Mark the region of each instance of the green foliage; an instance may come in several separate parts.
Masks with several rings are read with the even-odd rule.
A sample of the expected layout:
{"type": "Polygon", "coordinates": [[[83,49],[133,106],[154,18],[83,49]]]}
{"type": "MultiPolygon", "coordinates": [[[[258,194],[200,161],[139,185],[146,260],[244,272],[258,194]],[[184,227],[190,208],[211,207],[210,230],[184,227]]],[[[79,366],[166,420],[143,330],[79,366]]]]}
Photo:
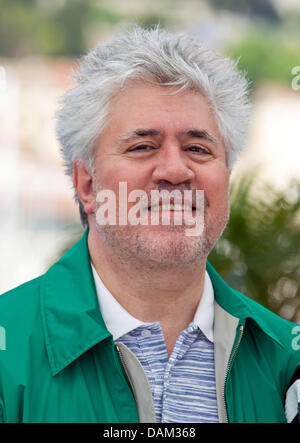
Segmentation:
{"type": "Polygon", "coordinates": [[[275,22],[279,21],[279,18],[275,8],[270,0],[263,0],[265,1],[257,0],[209,0],[209,3],[218,10],[222,9],[226,9],[235,12],[241,13],[247,15],[251,17],[262,18],[269,21],[275,22]]]}
{"type": "Polygon", "coordinates": [[[111,24],[120,20],[119,16],[98,5],[92,4],[90,0],[66,0],[61,2],[46,0],[42,1],[32,0],[1,0],[0,21],[0,55],[4,56],[17,57],[35,54],[58,56],[62,55],[73,56],[79,56],[86,52],[85,32],[87,28],[91,23],[96,22],[100,25],[107,22],[111,24]]]}
{"type": "Polygon", "coordinates": [[[96,3],[92,2],[89,9],[89,22],[99,23],[99,26],[101,26],[101,23],[107,23],[113,25],[121,21],[123,17],[119,14],[115,12],[112,10],[108,9],[101,5],[101,3],[96,3]]]}
{"type": "Polygon", "coordinates": [[[246,73],[247,77],[255,88],[261,82],[270,80],[290,84],[292,80],[291,70],[294,66],[298,66],[300,62],[300,46],[288,44],[279,36],[281,35],[267,29],[258,28],[256,33],[252,33],[244,38],[236,44],[226,50],[229,56],[235,59],[239,59],[239,68],[246,73]]]}
{"type": "Polygon", "coordinates": [[[250,175],[233,184],[231,192],[231,212],[230,221],[223,235],[210,255],[209,259],[221,275],[232,287],[249,296],[273,311],[290,320],[299,319],[300,309],[300,229],[300,183],[292,182],[290,186],[288,195],[274,190],[270,185],[265,185],[260,194],[253,197],[252,190],[256,175],[250,175]]]}
{"type": "Polygon", "coordinates": [[[56,12],[53,16],[53,22],[60,27],[63,31],[61,35],[63,43],[61,49],[63,54],[67,54],[70,56],[77,56],[82,54],[86,51],[84,39],[84,28],[87,22],[90,0],[75,0],[71,1],[66,1],[65,5],[56,12]]]}
{"type": "Polygon", "coordinates": [[[33,1],[28,2],[15,0],[11,2],[7,0],[2,0],[0,12],[0,54],[6,56],[18,56],[24,52],[31,50],[34,46],[35,35],[30,42],[24,39],[24,35],[28,35],[33,34],[33,31],[39,22],[39,18],[33,6],[33,1]]]}

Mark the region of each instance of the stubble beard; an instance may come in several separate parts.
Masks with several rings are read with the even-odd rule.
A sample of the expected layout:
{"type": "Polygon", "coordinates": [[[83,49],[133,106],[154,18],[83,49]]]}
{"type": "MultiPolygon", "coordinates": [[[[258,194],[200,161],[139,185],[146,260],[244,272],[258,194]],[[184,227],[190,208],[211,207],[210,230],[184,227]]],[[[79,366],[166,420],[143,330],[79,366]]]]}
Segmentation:
{"type": "Polygon", "coordinates": [[[208,216],[208,220],[206,221],[207,207],[205,211],[205,219],[204,228],[202,234],[197,236],[185,236],[185,226],[144,226],[140,225],[134,226],[129,224],[124,226],[118,225],[99,225],[95,219],[96,228],[104,248],[112,254],[114,258],[125,265],[140,269],[144,263],[148,270],[160,267],[172,268],[178,266],[189,266],[193,265],[197,266],[205,260],[226,227],[229,217],[229,205],[227,201],[223,208],[213,217],[208,216]]]}

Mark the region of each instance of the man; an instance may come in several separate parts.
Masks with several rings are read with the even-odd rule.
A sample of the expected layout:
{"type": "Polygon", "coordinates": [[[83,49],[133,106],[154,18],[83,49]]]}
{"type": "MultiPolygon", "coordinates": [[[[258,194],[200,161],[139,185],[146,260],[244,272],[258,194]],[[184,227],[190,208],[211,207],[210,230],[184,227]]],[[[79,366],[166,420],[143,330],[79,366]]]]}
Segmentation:
{"type": "MultiPolygon", "coordinates": [[[[6,333],[6,348],[0,352],[0,417],[7,422],[286,422],[285,399],[299,361],[299,351],[293,345],[295,327],[226,285],[207,261],[207,256],[224,230],[229,216],[228,187],[231,170],[244,142],[248,117],[247,84],[232,62],[206,49],[189,37],[173,35],[159,29],[149,31],[136,29],[99,46],[83,59],[75,88],[66,93],[58,117],[57,129],[67,172],[72,178],[83,224],[87,227],[82,239],[42,276],[0,297],[0,323],[6,333]],[[162,192],[152,201],[153,191],[162,192]],[[154,224],[153,214],[159,215],[154,224]]],[[[291,401],[297,396],[297,390],[293,390],[291,401]]]]}

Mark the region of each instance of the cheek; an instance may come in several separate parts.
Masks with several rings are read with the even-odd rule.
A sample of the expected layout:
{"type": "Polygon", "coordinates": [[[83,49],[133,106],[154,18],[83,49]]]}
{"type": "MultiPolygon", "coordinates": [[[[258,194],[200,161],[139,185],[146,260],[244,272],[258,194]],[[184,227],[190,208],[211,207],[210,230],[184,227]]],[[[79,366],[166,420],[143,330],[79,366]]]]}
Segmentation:
{"type": "Polygon", "coordinates": [[[105,188],[114,190],[118,195],[119,183],[125,182],[127,186],[128,193],[133,190],[145,190],[147,183],[147,175],[143,168],[139,167],[136,165],[121,164],[123,163],[119,161],[108,164],[103,163],[102,169],[100,163],[97,172],[97,178],[100,185],[105,188]]]}
{"type": "Polygon", "coordinates": [[[214,207],[218,206],[227,207],[228,205],[228,189],[229,183],[227,175],[220,174],[214,181],[211,177],[207,178],[204,188],[204,195],[210,207],[214,207]]]}

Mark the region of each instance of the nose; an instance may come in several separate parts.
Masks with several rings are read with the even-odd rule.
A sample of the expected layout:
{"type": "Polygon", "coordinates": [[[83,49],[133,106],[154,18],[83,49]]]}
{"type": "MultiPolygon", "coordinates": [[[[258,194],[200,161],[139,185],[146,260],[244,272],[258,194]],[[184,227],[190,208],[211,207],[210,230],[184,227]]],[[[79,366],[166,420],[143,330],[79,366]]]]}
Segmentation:
{"type": "Polygon", "coordinates": [[[155,183],[162,181],[167,181],[175,185],[186,182],[191,182],[194,178],[194,172],[190,167],[188,159],[185,155],[184,151],[181,150],[180,147],[175,144],[170,144],[167,146],[162,147],[159,153],[156,157],[156,164],[152,174],[152,178],[155,183]]]}

